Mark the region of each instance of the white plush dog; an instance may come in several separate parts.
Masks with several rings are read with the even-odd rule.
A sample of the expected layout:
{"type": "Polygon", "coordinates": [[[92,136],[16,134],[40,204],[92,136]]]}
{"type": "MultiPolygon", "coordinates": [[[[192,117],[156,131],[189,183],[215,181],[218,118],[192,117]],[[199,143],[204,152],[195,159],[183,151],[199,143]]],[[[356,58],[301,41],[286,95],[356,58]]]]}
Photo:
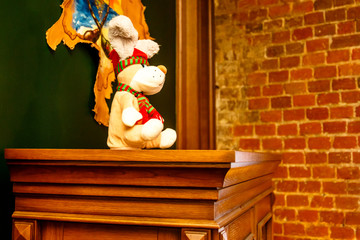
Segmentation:
{"type": "Polygon", "coordinates": [[[153,148],[167,148],[172,146],[176,140],[176,132],[172,129],[167,129],[163,131],[163,124],[164,120],[161,116],[150,103],[145,95],[152,95],[161,91],[165,81],[166,67],[162,65],[158,66],[148,66],[148,60],[159,51],[159,45],[155,42],[151,40],[138,40],[138,33],[129,18],[121,15],[112,19],[109,24],[109,40],[114,50],[110,54],[119,85],[118,90],[114,97],[111,108],[107,144],[112,149],[130,149],[153,148]]]}

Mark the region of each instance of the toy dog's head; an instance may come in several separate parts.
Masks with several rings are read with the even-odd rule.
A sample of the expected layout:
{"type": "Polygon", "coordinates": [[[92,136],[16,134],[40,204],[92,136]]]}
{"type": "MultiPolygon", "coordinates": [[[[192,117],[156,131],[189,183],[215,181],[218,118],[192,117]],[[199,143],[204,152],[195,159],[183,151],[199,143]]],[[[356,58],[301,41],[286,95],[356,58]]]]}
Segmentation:
{"type": "Polygon", "coordinates": [[[109,24],[109,40],[113,48],[112,52],[110,54],[115,74],[119,83],[123,83],[128,85],[135,90],[139,92],[143,92],[146,95],[152,95],[161,91],[165,81],[165,75],[167,71],[166,67],[162,65],[156,66],[149,66],[148,60],[159,51],[159,45],[155,42],[151,40],[138,40],[138,34],[131,21],[128,17],[122,15],[112,18],[109,24]]]}

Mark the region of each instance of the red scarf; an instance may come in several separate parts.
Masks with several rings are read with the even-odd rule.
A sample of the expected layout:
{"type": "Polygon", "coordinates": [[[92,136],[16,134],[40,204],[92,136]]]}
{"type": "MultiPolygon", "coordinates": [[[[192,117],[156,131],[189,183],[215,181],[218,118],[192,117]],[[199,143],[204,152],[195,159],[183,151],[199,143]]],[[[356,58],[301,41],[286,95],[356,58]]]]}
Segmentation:
{"type": "Polygon", "coordinates": [[[143,118],[136,122],[136,124],[145,124],[148,120],[152,119],[156,119],[161,120],[164,124],[164,120],[156,109],[152,106],[147,97],[140,92],[136,91],[126,84],[120,83],[118,87],[118,91],[125,91],[130,93],[136,97],[138,101],[140,112],[142,114],[143,118]]]}

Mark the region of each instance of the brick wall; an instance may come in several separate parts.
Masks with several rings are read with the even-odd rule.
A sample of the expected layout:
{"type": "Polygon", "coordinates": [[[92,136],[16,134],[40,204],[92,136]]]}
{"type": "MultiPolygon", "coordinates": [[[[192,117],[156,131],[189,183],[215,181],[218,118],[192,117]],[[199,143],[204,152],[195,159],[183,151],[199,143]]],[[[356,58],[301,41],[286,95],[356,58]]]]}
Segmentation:
{"type": "Polygon", "coordinates": [[[360,239],[360,64],[360,0],[317,0],[313,1],[283,0],[214,0],[215,10],[215,65],[217,90],[216,99],[217,149],[237,149],[249,151],[283,152],[282,162],[274,179],[275,196],[273,233],[275,239],[360,239]]]}

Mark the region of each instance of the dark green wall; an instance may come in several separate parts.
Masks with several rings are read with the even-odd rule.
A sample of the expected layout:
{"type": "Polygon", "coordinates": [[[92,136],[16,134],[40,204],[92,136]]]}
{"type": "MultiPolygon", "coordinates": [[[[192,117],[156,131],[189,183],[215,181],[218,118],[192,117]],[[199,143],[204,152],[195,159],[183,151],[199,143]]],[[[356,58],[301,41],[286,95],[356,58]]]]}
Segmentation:
{"type": "MultiPolygon", "coordinates": [[[[2,34],[0,40],[0,151],[1,223],[0,236],[4,239],[10,239],[11,231],[11,214],[13,210],[13,199],[7,166],[3,156],[5,148],[106,148],[107,128],[99,125],[93,118],[92,109],[94,105],[93,86],[96,74],[98,59],[97,52],[86,44],[77,45],[75,50],[70,50],[61,43],[54,52],[46,44],[45,33],[61,15],[60,0],[41,0],[37,1],[3,1],[0,9],[2,34]]],[[[168,67],[168,73],[166,85],[161,93],[150,98],[153,104],[165,118],[165,126],[175,128],[175,4],[171,1],[162,0],[152,2],[145,12],[151,34],[161,46],[161,52],[151,60],[151,64],[162,64],[168,67]]],[[[149,5],[151,1],[143,1],[144,5],[149,5]]]]}

